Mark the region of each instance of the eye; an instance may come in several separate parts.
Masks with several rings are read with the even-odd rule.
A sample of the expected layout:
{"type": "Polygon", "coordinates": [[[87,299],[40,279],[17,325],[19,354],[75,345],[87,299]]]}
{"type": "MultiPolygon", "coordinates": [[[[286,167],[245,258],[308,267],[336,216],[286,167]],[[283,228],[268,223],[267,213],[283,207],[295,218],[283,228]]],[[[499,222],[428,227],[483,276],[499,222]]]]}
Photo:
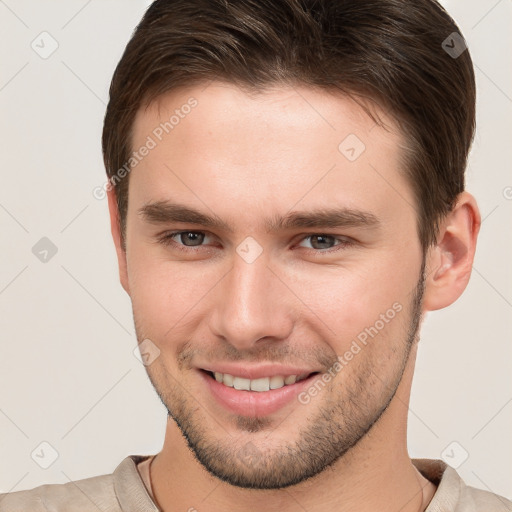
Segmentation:
{"type": "Polygon", "coordinates": [[[165,245],[175,245],[178,249],[183,250],[188,250],[188,248],[201,247],[204,240],[209,237],[205,232],[197,231],[180,231],[178,232],[167,233],[160,237],[158,241],[165,245]]]}
{"type": "MultiPolygon", "coordinates": [[[[323,234],[314,234],[306,236],[302,240],[305,242],[310,244],[311,248],[317,252],[332,252],[340,249],[347,246],[352,245],[352,240],[344,237],[337,237],[333,235],[323,234]]],[[[300,246],[304,247],[304,245],[299,244],[300,246]]]]}

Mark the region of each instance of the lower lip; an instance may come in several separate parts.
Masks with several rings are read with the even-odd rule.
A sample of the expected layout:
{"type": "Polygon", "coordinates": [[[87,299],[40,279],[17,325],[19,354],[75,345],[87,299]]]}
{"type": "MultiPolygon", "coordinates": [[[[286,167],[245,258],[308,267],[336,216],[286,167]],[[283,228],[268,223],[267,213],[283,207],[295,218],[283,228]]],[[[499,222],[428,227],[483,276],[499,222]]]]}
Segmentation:
{"type": "Polygon", "coordinates": [[[281,388],[262,392],[238,390],[220,383],[204,371],[199,370],[199,374],[218,403],[231,412],[241,415],[254,417],[259,416],[265,416],[273,413],[277,411],[294,400],[300,404],[297,397],[304,389],[311,385],[312,381],[319,375],[315,374],[307,378],[290,385],[286,385],[281,388]]]}

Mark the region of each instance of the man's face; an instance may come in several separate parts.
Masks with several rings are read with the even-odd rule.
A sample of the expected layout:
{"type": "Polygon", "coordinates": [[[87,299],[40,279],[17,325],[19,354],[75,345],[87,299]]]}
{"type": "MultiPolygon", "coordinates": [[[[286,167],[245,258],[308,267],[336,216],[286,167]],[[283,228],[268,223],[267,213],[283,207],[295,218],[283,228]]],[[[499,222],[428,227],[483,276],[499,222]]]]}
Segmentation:
{"type": "Polygon", "coordinates": [[[121,277],[132,301],[138,341],[149,340],[161,353],[146,369],[157,392],[200,462],[213,474],[237,486],[272,488],[294,484],[322,471],[362,439],[390,403],[399,383],[418,324],[421,297],[422,251],[417,234],[413,195],[400,170],[401,137],[376,126],[357,104],[346,98],[306,88],[278,88],[250,97],[232,85],[217,83],[168,93],[137,116],[134,127],[133,151],[145,145],[151,149],[130,173],[126,242],[127,273],[121,277]],[[179,208],[161,208],[165,204],[185,207],[217,220],[217,225],[206,225],[204,219],[176,217],[179,208]],[[282,377],[308,377],[283,387],[282,377]],[[265,392],[234,388],[248,385],[260,389],[278,386],[265,392]],[[233,375],[223,378],[227,383],[217,382],[210,372],[233,375]],[[337,210],[336,224],[325,218],[337,210]],[[165,132],[162,125],[175,115],[165,132]],[[305,216],[320,217],[315,222],[305,216]]]}

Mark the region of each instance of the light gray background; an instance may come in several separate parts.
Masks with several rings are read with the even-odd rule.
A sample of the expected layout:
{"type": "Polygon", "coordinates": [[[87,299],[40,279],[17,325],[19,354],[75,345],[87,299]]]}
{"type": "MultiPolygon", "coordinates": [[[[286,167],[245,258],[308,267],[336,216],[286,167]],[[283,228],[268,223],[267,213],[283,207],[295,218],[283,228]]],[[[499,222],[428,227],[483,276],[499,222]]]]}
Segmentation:
{"type": "MultiPolygon", "coordinates": [[[[166,415],[134,351],[136,346],[129,299],[119,284],[114,247],[110,236],[107,201],[94,199],[92,189],[105,181],[100,144],[101,129],[111,76],[130,35],[149,2],[130,0],[0,0],[0,104],[1,108],[0,267],[0,492],[26,489],[45,483],[60,483],[111,472],[126,455],[156,453],[162,446],[166,415]],[[60,46],[48,59],[42,59],[30,46],[43,30],[49,32],[60,46]],[[46,264],[35,257],[31,248],[43,237],[48,237],[59,250],[46,264]],[[47,470],[37,464],[51,461],[52,449],[40,443],[48,442],[59,456],[47,470]]],[[[457,469],[467,483],[512,498],[512,388],[510,376],[512,372],[512,180],[511,171],[512,69],[510,65],[512,0],[447,0],[443,2],[463,31],[474,59],[478,88],[478,130],[467,174],[468,190],[476,196],[484,219],[472,279],[463,297],[448,309],[430,314],[423,329],[409,417],[409,444],[412,457],[441,458],[443,453],[458,464],[467,450],[469,457],[457,469]]]]}

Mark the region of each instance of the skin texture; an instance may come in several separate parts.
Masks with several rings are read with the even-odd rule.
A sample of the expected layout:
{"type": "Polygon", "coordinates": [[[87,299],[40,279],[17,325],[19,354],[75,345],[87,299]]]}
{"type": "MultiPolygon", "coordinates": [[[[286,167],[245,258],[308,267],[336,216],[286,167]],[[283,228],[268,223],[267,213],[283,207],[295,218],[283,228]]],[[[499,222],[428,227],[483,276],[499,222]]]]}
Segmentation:
{"type": "Polygon", "coordinates": [[[398,510],[414,512],[425,508],[436,489],[413,467],[406,449],[407,410],[417,347],[417,331],[423,313],[448,306],[462,293],[469,279],[480,219],[474,198],[465,191],[442,224],[437,245],[423,255],[417,233],[416,201],[399,168],[404,142],[393,121],[383,115],[389,130],[377,126],[356,103],[346,97],[308,88],[281,87],[250,95],[230,84],[215,82],[166,93],[136,116],[132,145],[139,149],[162,123],[193,96],[198,104],[172,128],[130,173],[126,252],[121,248],[115,190],[109,192],[112,232],[118,255],[121,283],[131,298],[138,341],[149,339],[161,353],[146,369],[151,381],[169,414],[164,445],[151,467],[153,491],[161,509],[254,510],[254,503],[264,510],[398,510]],[[208,364],[237,361],[248,366],[266,362],[292,364],[325,374],[365,329],[373,325],[395,305],[395,313],[321,391],[306,404],[294,400],[270,415],[237,415],[220,406],[210,395],[198,370],[208,364]],[[267,231],[265,222],[291,213],[337,207],[362,212],[378,222],[373,225],[318,226],[267,231]],[[139,212],[144,205],[169,200],[218,217],[231,228],[210,228],[189,222],[151,222],[139,212]],[[365,150],[352,162],[337,147],[351,133],[365,144],[365,150]],[[249,235],[262,253],[250,264],[236,251],[249,235]],[[175,231],[197,232],[186,252],[180,250],[188,240],[177,235],[163,244],[163,236],[175,231]]]}

